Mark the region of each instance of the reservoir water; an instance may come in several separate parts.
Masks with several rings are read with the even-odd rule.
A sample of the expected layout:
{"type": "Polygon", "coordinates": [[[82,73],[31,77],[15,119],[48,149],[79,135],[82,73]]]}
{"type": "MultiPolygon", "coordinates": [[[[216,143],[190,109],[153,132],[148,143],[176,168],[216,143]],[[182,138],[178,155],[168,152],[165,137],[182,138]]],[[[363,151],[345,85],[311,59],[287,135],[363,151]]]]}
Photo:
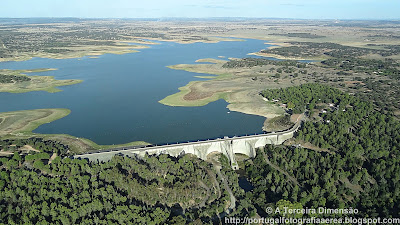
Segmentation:
{"type": "Polygon", "coordinates": [[[167,42],[162,42],[147,49],[142,49],[137,53],[119,55],[107,54],[94,59],[87,57],[76,59],[51,59],[35,58],[31,60],[20,62],[0,62],[0,69],[20,69],[55,68],[59,70],[28,75],[51,75],[58,79],[81,79],[84,83],[68,86],[58,87],[64,91],[56,93],[49,93],[41,91],[17,94],[5,93],[0,93],[0,112],[45,108],[67,108],[71,110],[71,114],[61,119],[41,126],[33,132],[39,133],[64,134],[87,138],[99,144],[120,144],[140,140],[156,144],[170,143],[248,134],[260,133],[265,118],[236,112],[228,113],[227,104],[223,99],[201,107],[172,107],[163,105],[157,102],[169,95],[176,93],[179,88],[194,80],[202,80],[194,77],[200,74],[169,69],[165,66],[179,64],[193,64],[197,59],[206,58],[216,58],[220,56],[241,58],[246,57],[248,53],[255,52],[268,47],[263,41],[249,39],[245,41],[229,42],[221,42],[213,44],[198,43],[192,44],[182,44],[167,42]]]}

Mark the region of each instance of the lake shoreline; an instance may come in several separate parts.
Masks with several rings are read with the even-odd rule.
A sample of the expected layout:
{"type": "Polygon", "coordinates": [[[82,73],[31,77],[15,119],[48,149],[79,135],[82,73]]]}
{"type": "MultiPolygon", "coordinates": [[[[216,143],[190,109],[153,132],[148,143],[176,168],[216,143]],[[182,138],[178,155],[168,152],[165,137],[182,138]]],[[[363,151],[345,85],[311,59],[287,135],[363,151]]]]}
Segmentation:
{"type": "Polygon", "coordinates": [[[200,59],[195,62],[210,62],[214,64],[181,64],[170,66],[167,68],[178,70],[182,70],[195,73],[208,74],[216,75],[214,77],[196,76],[203,78],[209,78],[204,81],[192,81],[182,87],[178,88],[179,92],[168,96],[158,102],[162,104],[170,106],[190,107],[197,106],[203,106],[223,98],[228,104],[227,108],[231,111],[234,111],[250,115],[255,115],[264,117],[267,119],[278,117],[283,115],[285,111],[283,109],[271,104],[268,104],[259,93],[261,91],[265,89],[250,84],[248,87],[242,87],[244,83],[248,83],[248,76],[238,77],[233,75],[234,71],[233,70],[223,69],[222,66],[226,61],[225,60],[207,59],[200,59]],[[231,81],[236,85],[230,85],[230,86],[222,84],[218,86],[217,83],[230,83],[231,81]]]}
{"type": "Polygon", "coordinates": [[[42,76],[38,75],[34,76],[30,75],[29,77],[26,73],[39,73],[58,70],[53,68],[46,68],[44,69],[36,69],[16,70],[12,70],[0,69],[0,74],[7,76],[27,77],[31,80],[22,82],[2,83],[0,85],[0,92],[13,93],[23,93],[35,91],[44,91],[52,93],[63,91],[57,88],[57,87],[77,84],[83,82],[83,80],[70,79],[68,80],[57,80],[52,76],[42,76]]]}
{"type": "MultiPolygon", "coordinates": [[[[103,121],[110,126],[118,126],[122,129],[109,129],[102,123],[98,123],[87,117],[77,106],[88,101],[95,102],[100,101],[102,106],[99,106],[104,110],[103,99],[107,100],[112,98],[97,98],[102,95],[92,94],[88,95],[89,98],[78,99],[75,104],[70,102],[71,94],[75,95],[87,96],[88,91],[87,87],[94,88],[97,84],[98,80],[107,81],[117,81],[121,78],[126,79],[120,88],[124,92],[123,96],[117,95],[113,96],[113,94],[109,97],[121,99],[124,96],[132,96],[127,99],[131,101],[136,92],[131,92],[126,90],[141,89],[135,86],[137,79],[142,79],[132,73],[133,76],[122,76],[116,73],[110,80],[110,75],[116,70],[106,70],[121,60],[125,61],[124,65],[128,65],[127,68],[132,68],[132,62],[141,62],[138,64],[133,64],[139,66],[142,64],[141,58],[146,56],[153,57],[157,57],[159,51],[163,57],[165,53],[164,49],[177,49],[178,52],[185,53],[196,60],[193,56],[190,56],[189,52],[197,52],[190,49],[197,49],[201,46],[206,47],[208,44],[203,45],[199,44],[183,47],[185,45],[175,44],[165,44],[160,48],[155,46],[149,55],[148,51],[143,51],[143,54],[129,54],[123,57],[110,55],[94,60],[88,58],[84,58],[80,60],[67,60],[68,65],[65,67],[61,61],[54,60],[39,59],[24,63],[6,64],[5,68],[15,69],[22,68],[30,68],[29,65],[33,65],[34,69],[37,65],[42,66],[41,62],[45,62],[45,66],[50,64],[54,67],[61,68],[60,71],[65,71],[65,68],[70,68],[74,65],[81,69],[89,69],[83,73],[89,74],[93,74],[88,77],[88,80],[92,79],[92,81],[84,82],[84,84],[68,88],[64,90],[74,90],[73,93],[70,91],[51,96],[40,93],[34,94],[45,100],[46,104],[38,103],[31,104],[27,107],[20,107],[14,104],[6,109],[4,109],[10,111],[24,109],[47,108],[48,105],[52,107],[63,107],[71,109],[74,113],[65,120],[55,122],[48,125],[40,126],[37,131],[42,134],[34,133],[43,137],[53,138],[75,142],[79,139],[83,140],[85,139],[76,137],[85,137],[98,143],[107,144],[101,146],[107,146],[107,148],[112,148],[120,146],[126,146],[126,144],[120,145],[107,145],[109,143],[124,143],[130,140],[145,140],[148,142],[134,142],[135,145],[139,143],[143,144],[150,142],[155,144],[159,144],[171,142],[185,141],[206,138],[216,138],[222,135],[249,134],[257,132],[261,132],[262,122],[262,118],[256,117],[249,117],[243,116],[238,113],[226,114],[232,111],[242,112],[242,110],[238,110],[231,106],[227,106],[230,110],[226,111],[226,104],[222,102],[214,104],[198,110],[183,110],[167,109],[158,103],[158,98],[154,103],[161,106],[151,106],[152,109],[156,109],[166,110],[167,114],[170,112],[175,115],[181,115],[181,117],[172,116],[170,122],[165,123],[166,128],[171,129],[169,134],[155,138],[152,136],[158,136],[161,134],[155,134],[149,130],[150,128],[154,130],[153,126],[149,126],[139,121],[137,122],[132,119],[134,114],[130,114],[129,117],[125,117],[130,127],[125,126],[118,123],[110,122],[116,118],[107,118],[99,115],[98,121],[103,121]],[[204,126],[192,121],[188,118],[182,121],[180,118],[186,118],[185,115],[200,115],[192,112],[202,111],[206,108],[214,109],[213,118],[207,121],[215,121],[208,124],[206,130],[214,129],[215,125],[221,121],[220,127],[223,127],[222,131],[216,130],[215,132],[207,133],[196,132],[196,130],[187,134],[181,133],[182,130],[189,130],[193,127],[204,126]],[[87,132],[77,131],[76,127],[80,127],[80,125],[71,126],[70,122],[79,119],[86,122],[82,123],[87,125],[87,132]],[[96,71],[91,68],[104,68],[100,71],[108,71],[102,75],[96,75],[96,71]],[[241,126],[232,127],[234,120],[244,122],[241,126]],[[74,136],[62,135],[61,136],[56,133],[76,134],[74,136]],[[98,130],[93,133],[87,133],[94,129],[98,129],[98,125],[101,131],[98,130]],[[58,104],[63,101],[68,104],[58,104]],[[112,63],[107,65],[111,58],[112,63]],[[120,130],[125,132],[120,135],[120,130]],[[146,136],[150,131],[151,135],[146,136]],[[90,65],[90,69],[85,67],[90,65]],[[53,100],[48,103],[48,99],[53,100]],[[22,67],[17,65],[26,65],[22,67]],[[146,133],[146,135],[140,134],[141,133],[146,133]],[[68,120],[69,122],[63,122],[68,120]]],[[[236,51],[226,51],[232,44],[231,43],[223,43],[219,53],[215,56],[222,56],[221,52],[225,52],[230,56],[241,56],[247,54],[247,47],[237,54],[236,51]]],[[[55,77],[65,79],[65,77],[82,78],[86,81],[86,76],[78,74],[72,71],[67,73],[61,72],[57,72],[55,77]]],[[[207,59],[209,60],[199,60],[198,63],[211,63],[226,62],[226,60],[207,59]]],[[[219,99],[224,99],[225,92],[215,93],[213,102],[219,99]]],[[[250,49],[255,50],[257,45],[262,45],[261,41],[253,41],[251,45],[250,49]]],[[[208,50],[204,50],[202,54],[213,56],[213,51],[208,50]]],[[[200,76],[189,76],[184,79],[191,81],[195,80],[200,76]]],[[[112,106],[108,104],[106,111],[110,113],[111,108],[119,107],[117,104],[112,106]]],[[[228,74],[220,74],[214,79],[222,79],[228,74]]],[[[81,143],[76,145],[81,145],[94,146],[94,142],[83,144],[81,143]]],[[[152,72],[152,74],[159,74],[158,71],[165,72],[164,70],[156,69],[156,73],[152,72]]],[[[146,76],[145,80],[151,80],[158,76],[151,78],[146,76]]],[[[99,91],[106,90],[114,90],[107,88],[105,89],[95,89],[99,91]]],[[[100,149],[99,145],[90,148],[92,149],[100,149]]],[[[211,101],[201,104],[196,104],[196,106],[205,105],[211,101]]],[[[177,60],[172,60],[173,63],[181,61],[182,59],[177,60]]],[[[116,112],[119,115],[128,116],[123,113],[116,112]]],[[[257,115],[248,111],[247,115],[257,115]]],[[[161,64],[163,68],[170,63],[161,64]]],[[[242,46],[245,44],[233,44],[233,45],[242,46]]],[[[137,118],[142,118],[142,116],[136,114],[137,118]]],[[[167,80],[171,78],[166,77],[161,78],[167,80]]],[[[91,106],[86,109],[89,109],[93,113],[91,106]]],[[[243,42],[233,39],[237,43],[243,42]]],[[[117,71],[120,67],[116,66],[117,71]]],[[[152,67],[147,65],[146,68],[152,67]]],[[[19,96],[16,100],[21,99],[19,96]]],[[[246,42],[245,46],[249,46],[246,42]]],[[[164,63],[163,59],[160,63],[164,63]]],[[[210,78],[215,76],[207,76],[210,78]]],[[[133,110],[138,112],[141,110],[133,110]]]]}
{"type": "Polygon", "coordinates": [[[119,55],[123,54],[136,53],[141,49],[152,48],[146,45],[156,45],[160,43],[150,41],[172,42],[182,44],[207,43],[218,43],[222,41],[246,41],[243,39],[237,39],[226,37],[213,37],[208,40],[199,40],[183,41],[179,39],[172,39],[150,38],[144,38],[151,41],[125,40],[116,41],[116,45],[105,46],[85,46],[79,47],[67,48],[65,49],[72,52],[54,53],[39,52],[31,53],[21,53],[18,57],[6,58],[0,58],[0,62],[13,62],[26,61],[35,58],[62,59],[70,59],[86,57],[93,57],[93,58],[107,54],[115,54],[119,55]]]}
{"type": "Polygon", "coordinates": [[[144,145],[149,145],[149,143],[142,141],[136,141],[124,144],[110,145],[100,145],[86,138],[80,138],[65,134],[44,134],[34,133],[33,130],[44,124],[49,123],[67,116],[71,113],[71,110],[58,108],[50,108],[46,109],[27,110],[6,112],[0,113],[0,139],[28,139],[34,137],[54,140],[59,141],[64,144],[70,146],[72,152],[79,153],[87,152],[97,150],[101,150],[113,148],[133,146],[144,145]]]}

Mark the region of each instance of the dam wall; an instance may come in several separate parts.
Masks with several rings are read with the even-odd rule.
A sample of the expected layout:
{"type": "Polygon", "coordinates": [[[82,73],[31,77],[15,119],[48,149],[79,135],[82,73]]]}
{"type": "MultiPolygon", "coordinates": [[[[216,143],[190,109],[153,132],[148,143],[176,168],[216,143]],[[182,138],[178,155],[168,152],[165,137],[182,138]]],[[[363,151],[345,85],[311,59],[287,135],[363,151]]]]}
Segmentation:
{"type": "Polygon", "coordinates": [[[226,137],[222,139],[218,139],[203,141],[192,142],[158,146],[130,147],[119,149],[114,149],[72,156],[75,158],[87,159],[90,161],[107,161],[116,155],[137,156],[154,155],[166,154],[177,157],[183,154],[192,154],[203,160],[206,160],[208,155],[214,152],[221,153],[227,156],[233,169],[237,169],[239,168],[234,154],[243,154],[252,158],[256,156],[256,149],[264,146],[268,144],[280,145],[285,141],[293,137],[295,132],[297,131],[300,126],[301,122],[297,122],[292,128],[286,131],[248,136],[234,137],[226,137]]]}

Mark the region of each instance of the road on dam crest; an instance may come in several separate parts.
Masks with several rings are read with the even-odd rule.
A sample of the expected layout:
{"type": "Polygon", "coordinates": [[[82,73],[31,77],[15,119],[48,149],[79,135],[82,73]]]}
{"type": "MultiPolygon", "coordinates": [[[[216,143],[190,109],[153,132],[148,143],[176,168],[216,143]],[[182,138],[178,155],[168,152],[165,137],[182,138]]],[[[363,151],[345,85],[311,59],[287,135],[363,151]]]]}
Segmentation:
{"type": "Polygon", "coordinates": [[[176,157],[183,154],[191,154],[195,155],[203,160],[207,160],[207,155],[214,152],[218,152],[227,156],[234,170],[239,169],[235,156],[236,153],[244,154],[252,158],[256,156],[256,148],[263,147],[268,144],[280,145],[285,141],[293,137],[295,133],[301,125],[302,119],[298,119],[298,120],[293,127],[287,130],[274,133],[262,134],[248,136],[234,137],[226,137],[222,139],[218,139],[202,141],[156,146],[130,147],[106,150],[98,152],[89,153],[72,156],[75,158],[87,159],[90,161],[108,161],[115,155],[138,156],[166,154],[176,157]]]}

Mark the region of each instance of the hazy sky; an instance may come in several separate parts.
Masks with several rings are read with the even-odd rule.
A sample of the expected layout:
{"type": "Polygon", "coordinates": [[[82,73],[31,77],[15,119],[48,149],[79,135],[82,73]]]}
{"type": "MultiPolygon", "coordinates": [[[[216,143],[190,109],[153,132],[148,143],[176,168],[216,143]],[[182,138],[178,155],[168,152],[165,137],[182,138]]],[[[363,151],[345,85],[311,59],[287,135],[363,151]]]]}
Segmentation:
{"type": "Polygon", "coordinates": [[[76,17],[99,18],[147,18],[170,17],[245,17],[288,18],[321,19],[400,19],[400,0],[140,0],[142,1],[134,0],[0,0],[0,17],[76,17]]]}

